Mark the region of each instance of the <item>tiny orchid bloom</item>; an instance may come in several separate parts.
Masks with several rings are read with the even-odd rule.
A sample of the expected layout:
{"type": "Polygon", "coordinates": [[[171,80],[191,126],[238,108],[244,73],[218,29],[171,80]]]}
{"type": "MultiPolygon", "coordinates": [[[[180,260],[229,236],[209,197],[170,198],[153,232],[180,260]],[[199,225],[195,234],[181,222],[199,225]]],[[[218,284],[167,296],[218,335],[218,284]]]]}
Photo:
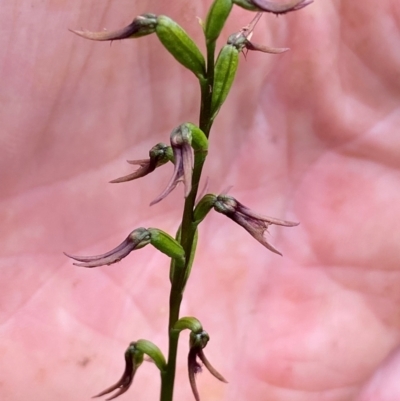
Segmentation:
{"type": "Polygon", "coordinates": [[[229,36],[227,43],[236,47],[239,52],[245,49],[253,51],[260,51],[266,53],[275,54],[279,54],[285,52],[289,50],[289,48],[274,48],[262,45],[255,44],[249,41],[253,34],[253,30],[260,19],[263,13],[259,12],[249,24],[241,29],[238,33],[233,34],[229,36]]]}
{"type": "Polygon", "coordinates": [[[154,33],[157,25],[157,16],[153,14],[144,14],[137,17],[128,26],[118,30],[114,31],[110,31],[94,32],[89,31],[69,30],[81,37],[91,40],[98,41],[108,41],[131,38],[136,38],[154,33]]]}
{"type": "Polygon", "coordinates": [[[150,232],[146,229],[141,227],[132,231],[126,239],[118,246],[107,253],[95,256],[77,256],[64,253],[67,257],[83,263],[72,263],[75,265],[91,268],[106,265],[110,265],[119,261],[128,255],[132,251],[143,247],[150,243],[151,239],[150,232]]]}
{"type": "Polygon", "coordinates": [[[292,0],[286,3],[279,3],[267,0],[233,0],[234,3],[246,9],[253,11],[269,12],[277,15],[286,13],[302,9],[314,1],[312,0],[292,0]]]}
{"type": "Polygon", "coordinates": [[[165,144],[159,143],[152,148],[149,153],[150,159],[132,160],[128,161],[129,164],[136,165],[140,166],[136,171],[128,175],[110,181],[110,183],[118,183],[125,182],[137,179],[145,176],[154,171],[158,167],[168,162],[172,155],[170,155],[171,151],[171,148],[165,144]]]}
{"type": "Polygon", "coordinates": [[[282,256],[282,254],[265,239],[264,234],[270,225],[278,225],[288,227],[297,226],[299,223],[282,220],[258,214],[254,212],[230,196],[224,195],[219,195],[214,205],[216,211],[225,215],[240,225],[254,237],[258,241],[269,250],[282,256]]]}
{"type": "Polygon", "coordinates": [[[190,348],[188,356],[188,369],[189,379],[192,390],[194,396],[196,401],[200,401],[200,399],[195,379],[195,375],[201,372],[201,366],[197,359],[198,357],[200,360],[212,375],[219,380],[225,383],[228,383],[224,377],[212,366],[206,357],[203,351],[209,340],[209,334],[205,331],[198,332],[191,332],[190,337],[190,348]]]}
{"type": "Polygon", "coordinates": [[[186,198],[190,194],[191,188],[192,173],[194,161],[193,152],[191,145],[191,134],[186,124],[183,124],[171,132],[171,145],[174,157],[174,172],[164,191],[154,200],[149,205],[153,205],[161,201],[172,192],[180,181],[183,180],[185,189],[184,194],[186,198]]]}
{"type": "Polygon", "coordinates": [[[123,374],[119,381],[105,390],[98,394],[93,397],[94,398],[109,394],[115,390],[118,390],[114,395],[106,399],[106,401],[112,400],[125,393],[129,389],[132,384],[136,371],[143,361],[144,357],[143,352],[136,350],[135,343],[131,343],[126,352],[125,353],[125,369],[123,374]]]}

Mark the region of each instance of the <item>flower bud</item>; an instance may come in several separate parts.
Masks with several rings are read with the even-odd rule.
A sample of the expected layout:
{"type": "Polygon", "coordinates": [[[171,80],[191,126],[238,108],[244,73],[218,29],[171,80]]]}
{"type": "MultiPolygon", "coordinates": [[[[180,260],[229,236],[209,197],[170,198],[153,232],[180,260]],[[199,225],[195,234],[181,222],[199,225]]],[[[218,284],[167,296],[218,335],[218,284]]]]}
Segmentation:
{"type": "Polygon", "coordinates": [[[177,61],[190,70],[199,78],[204,78],[205,74],[205,61],[202,54],[194,42],[183,29],[176,22],[169,18],[161,15],[157,19],[156,33],[161,42],[177,61]]]}
{"type": "Polygon", "coordinates": [[[183,264],[185,261],[185,253],[181,245],[171,236],[165,232],[161,230],[154,228],[149,228],[148,231],[150,235],[150,243],[157,249],[171,258],[177,260],[178,262],[183,264]]]}
{"type": "Polygon", "coordinates": [[[214,206],[214,205],[217,200],[217,196],[213,194],[208,194],[204,196],[203,196],[196,206],[193,213],[193,223],[197,225],[201,223],[209,212],[214,206]]]}
{"type": "Polygon", "coordinates": [[[237,70],[239,57],[239,52],[236,47],[229,44],[226,44],[221,50],[217,59],[215,66],[214,84],[211,103],[212,120],[215,118],[220,108],[226,99],[231,88],[237,70]]]}
{"type": "Polygon", "coordinates": [[[205,36],[208,43],[216,41],[219,36],[224,25],[230,13],[233,6],[232,0],[215,0],[211,6],[208,13],[205,25],[205,36]]]}

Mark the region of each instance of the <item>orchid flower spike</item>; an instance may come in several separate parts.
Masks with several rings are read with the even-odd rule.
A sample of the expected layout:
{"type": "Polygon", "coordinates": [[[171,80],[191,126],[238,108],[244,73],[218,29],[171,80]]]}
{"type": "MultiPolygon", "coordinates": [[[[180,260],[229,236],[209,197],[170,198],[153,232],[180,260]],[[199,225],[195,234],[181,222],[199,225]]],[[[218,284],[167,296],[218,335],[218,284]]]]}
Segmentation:
{"type": "Polygon", "coordinates": [[[192,390],[194,396],[196,401],[200,401],[200,399],[195,379],[195,375],[201,372],[201,366],[197,359],[198,358],[212,375],[219,380],[225,383],[227,383],[226,379],[212,366],[206,357],[203,351],[209,340],[209,334],[205,331],[201,331],[199,332],[191,332],[190,337],[190,348],[188,358],[188,369],[189,379],[192,390]]]}
{"type": "Polygon", "coordinates": [[[240,225],[254,237],[259,242],[271,251],[282,256],[282,254],[265,239],[264,234],[270,225],[278,225],[288,227],[296,226],[300,223],[282,220],[258,214],[249,209],[234,198],[227,195],[219,195],[216,200],[213,206],[216,211],[225,215],[240,225]]]}
{"type": "Polygon", "coordinates": [[[95,256],[77,256],[64,253],[67,257],[83,263],[74,263],[74,265],[91,268],[116,263],[125,257],[134,250],[139,249],[149,244],[151,240],[151,236],[148,230],[142,227],[134,230],[129,235],[121,244],[107,253],[95,256]]]}

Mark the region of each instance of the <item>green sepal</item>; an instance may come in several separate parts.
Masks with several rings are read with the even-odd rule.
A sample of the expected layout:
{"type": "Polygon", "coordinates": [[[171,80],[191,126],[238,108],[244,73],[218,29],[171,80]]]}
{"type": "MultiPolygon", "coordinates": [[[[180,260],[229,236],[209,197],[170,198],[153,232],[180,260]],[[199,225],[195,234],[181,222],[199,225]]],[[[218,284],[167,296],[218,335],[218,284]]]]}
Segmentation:
{"type": "Polygon", "coordinates": [[[202,151],[207,151],[208,149],[208,140],[206,136],[202,130],[194,124],[190,123],[185,123],[183,126],[187,128],[189,130],[191,139],[191,145],[194,150],[197,151],[197,150],[202,151]]]}
{"type": "Polygon", "coordinates": [[[201,223],[204,219],[206,216],[214,206],[216,201],[217,201],[217,196],[213,194],[205,194],[201,199],[196,206],[194,210],[193,217],[193,223],[197,225],[201,223]]]}
{"type": "Polygon", "coordinates": [[[171,146],[167,145],[163,143],[158,143],[150,149],[149,154],[150,160],[154,160],[156,164],[156,167],[163,166],[161,165],[165,164],[169,161],[171,161],[172,150],[171,146]]]}
{"type": "Polygon", "coordinates": [[[233,5],[232,0],[215,0],[210,8],[206,19],[205,26],[204,30],[207,43],[216,41],[219,36],[232,9],[233,5]]]}
{"type": "Polygon", "coordinates": [[[147,340],[141,339],[135,343],[135,345],[136,349],[144,354],[148,355],[154,362],[158,369],[162,372],[164,372],[166,368],[167,367],[165,358],[163,354],[159,348],[153,343],[147,340]]]}
{"type": "Polygon", "coordinates": [[[125,360],[129,359],[129,358],[133,360],[133,366],[135,367],[135,371],[142,363],[144,358],[144,353],[136,348],[136,342],[132,342],[129,346],[125,353],[125,360]]]}
{"type": "Polygon", "coordinates": [[[236,47],[228,44],[223,47],[220,52],[215,65],[214,85],[212,94],[211,109],[212,119],[214,119],[229,93],[237,71],[239,57],[239,53],[236,47]]]}
{"type": "Polygon", "coordinates": [[[180,263],[185,263],[185,253],[181,245],[171,236],[165,232],[156,228],[148,228],[148,232],[150,233],[150,243],[157,249],[171,258],[176,260],[180,263]]]}
{"type": "Polygon", "coordinates": [[[197,318],[193,317],[182,317],[174,324],[173,329],[174,330],[180,332],[185,329],[189,330],[194,333],[199,333],[203,331],[203,328],[200,322],[197,318]]]}
{"type": "Polygon", "coordinates": [[[137,38],[149,35],[155,32],[157,23],[157,17],[155,14],[149,13],[145,13],[135,18],[131,25],[137,25],[136,32],[132,33],[133,34],[129,37],[132,38],[137,38]]]}
{"type": "Polygon", "coordinates": [[[165,150],[165,156],[170,162],[174,162],[174,158],[173,151],[171,146],[168,146],[165,150]]]}
{"type": "Polygon", "coordinates": [[[174,21],[166,16],[160,15],[157,19],[156,33],[159,39],[164,46],[178,62],[190,70],[200,79],[204,79],[206,73],[204,57],[195,43],[185,31],[174,21]]]}
{"type": "Polygon", "coordinates": [[[235,33],[228,37],[227,44],[230,45],[234,46],[238,51],[239,53],[243,51],[245,48],[247,43],[249,43],[248,39],[247,39],[246,35],[235,33]]]}
{"type": "Polygon", "coordinates": [[[190,333],[189,342],[190,348],[195,348],[204,349],[207,344],[210,338],[207,332],[203,330],[204,331],[194,332],[193,331],[190,333]]]}

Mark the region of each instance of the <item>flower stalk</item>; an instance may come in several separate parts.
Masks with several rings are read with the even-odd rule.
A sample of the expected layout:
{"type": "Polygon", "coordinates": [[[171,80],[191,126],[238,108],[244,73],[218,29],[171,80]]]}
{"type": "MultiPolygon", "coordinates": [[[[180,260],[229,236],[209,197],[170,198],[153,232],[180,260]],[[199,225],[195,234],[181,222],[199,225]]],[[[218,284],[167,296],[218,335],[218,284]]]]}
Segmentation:
{"type": "Polygon", "coordinates": [[[201,97],[198,125],[183,122],[170,133],[170,146],[160,142],[150,150],[148,159],[133,160],[128,163],[138,166],[135,172],[110,181],[116,183],[138,180],[146,176],[168,162],[173,163],[173,173],[165,188],[153,201],[151,205],[162,201],[179,183],[183,182],[184,205],[181,220],[175,237],[157,228],[138,228],[132,231],[122,243],[110,251],[97,256],[80,256],[65,254],[77,262],[76,266],[92,268],[116,263],[134,251],[150,244],[170,258],[170,277],[171,287],[169,299],[168,340],[168,351],[167,360],[154,344],[146,340],[141,340],[131,343],[125,354],[125,371],[118,382],[100,393],[96,397],[113,394],[108,400],[113,399],[124,393],[131,387],[135,375],[145,355],[151,358],[159,370],[161,379],[160,401],[173,401],[178,343],[180,332],[185,329],[190,330],[190,348],[188,356],[188,369],[189,381],[196,401],[200,400],[195,378],[203,364],[211,374],[221,381],[226,382],[225,378],[211,365],[203,351],[209,339],[208,333],[204,331],[200,322],[194,317],[180,318],[180,308],[185,287],[193,265],[198,237],[198,227],[212,209],[226,216],[242,227],[269,250],[280,255],[282,254],[267,241],[264,235],[270,225],[293,227],[299,223],[264,216],[251,210],[231,196],[207,194],[196,203],[203,167],[207,157],[211,128],[233,85],[241,53],[245,51],[260,51],[266,53],[279,54],[289,49],[283,48],[274,48],[250,42],[252,33],[263,12],[283,14],[301,9],[310,4],[311,0],[291,0],[285,3],[277,3],[267,0],[214,0],[203,25],[206,53],[205,58],[199,48],[181,26],[167,16],[146,13],[137,17],[125,28],[108,32],[72,31],[78,35],[90,40],[103,41],[137,38],[155,33],[163,47],[184,67],[193,73],[199,83],[201,97]],[[215,61],[216,44],[234,5],[258,13],[250,24],[230,36],[215,61]]]}

